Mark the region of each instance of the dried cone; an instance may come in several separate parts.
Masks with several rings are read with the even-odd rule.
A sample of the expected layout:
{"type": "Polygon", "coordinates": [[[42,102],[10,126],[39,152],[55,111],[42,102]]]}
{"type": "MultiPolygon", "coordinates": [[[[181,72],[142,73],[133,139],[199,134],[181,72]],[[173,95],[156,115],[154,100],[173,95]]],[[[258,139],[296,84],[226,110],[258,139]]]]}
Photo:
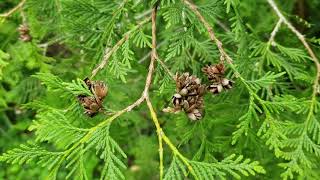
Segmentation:
{"type": "Polygon", "coordinates": [[[94,82],[92,86],[92,90],[91,90],[92,92],[95,96],[98,102],[100,101],[104,101],[103,100],[107,94],[108,90],[108,88],[105,84],[105,83],[101,81],[97,81],[95,82],[94,82]]]}
{"type": "Polygon", "coordinates": [[[108,91],[108,87],[106,85],[103,81],[92,81],[87,78],[83,80],[87,86],[87,88],[91,91],[94,96],[90,96],[80,95],[78,97],[79,102],[81,103],[85,110],[85,114],[86,114],[91,117],[95,116],[102,108],[102,103],[108,91]]]}
{"type": "Polygon", "coordinates": [[[203,118],[203,111],[204,107],[203,96],[206,90],[205,86],[201,84],[201,83],[200,79],[194,76],[190,76],[189,73],[185,73],[179,76],[176,76],[176,95],[175,93],[172,99],[172,102],[174,106],[174,110],[175,112],[183,110],[188,116],[189,118],[190,119],[195,121],[203,118]]]}
{"type": "Polygon", "coordinates": [[[100,107],[98,103],[96,101],[94,97],[85,96],[79,95],[78,98],[79,102],[81,103],[85,110],[85,114],[91,117],[95,116],[99,111],[100,107]]]}
{"type": "Polygon", "coordinates": [[[183,100],[181,95],[177,93],[172,97],[172,102],[174,106],[174,110],[176,111],[180,111],[182,107],[182,102],[183,100]]]}
{"type": "Polygon", "coordinates": [[[223,78],[221,82],[222,86],[226,89],[231,89],[233,84],[233,81],[229,80],[230,79],[223,78]]]}
{"type": "Polygon", "coordinates": [[[25,42],[28,42],[32,40],[32,38],[30,34],[29,27],[28,28],[27,24],[21,24],[18,29],[20,35],[20,39],[25,42]]]}
{"type": "Polygon", "coordinates": [[[208,91],[209,91],[214,94],[218,94],[222,92],[225,89],[231,89],[233,84],[234,83],[230,80],[224,77],[225,69],[224,65],[222,64],[217,64],[215,65],[207,66],[201,69],[207,75],[208,79],[212,84],[211,84],[207,87],[208,91]]]}
{"type": "Polygon", "coordinates": [[[207,76],[210,82],[211,81],[216,82],[220,81],[222,77],[223,77],[225,72],[225,68],[223,64],[217,64],[215,65],[207,66],[203,68],[202,69],[202,70],[207,76]]]}
{"type": "Polygon", "coordinates": [[[223,88],[223,86],[222,85],[218,83],[213,83],[215,84],[212,84],[207,87],[209,89],[207,90],[214,94],[218,94],[222,92],[223,88]]]}

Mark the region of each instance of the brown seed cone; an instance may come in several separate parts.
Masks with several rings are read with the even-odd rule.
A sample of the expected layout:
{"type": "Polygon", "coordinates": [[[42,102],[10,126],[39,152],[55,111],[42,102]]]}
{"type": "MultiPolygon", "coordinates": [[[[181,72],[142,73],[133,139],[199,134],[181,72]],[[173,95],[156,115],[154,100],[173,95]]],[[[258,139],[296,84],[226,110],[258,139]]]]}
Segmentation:
{"type": "Polygon", "coordinates": [[[217,83],[214,83],[210,85],[209,84],[208,89],[209,91],[214,94],[218,94],[222,92],[223,90],[223,86],[221,84],[217,83]]]}
{"type": "Polygon", "coordinates": [[[183,99],[181,95],[177,93],[172,97],[172,102],[174,106],[174,109],[178,111],[181,110],[182,106],[183,99]]]}
{"type": "Polygon", "coordinates": [[[225,68],[223,64],[215,64],[217,65],[213,65],[207,66],[203,68],[202,69],[202,70],[207,76],[209,80],[210,81],[215,82],[220,81],[220,80],[223,76],[225,72],[225,68]]]}
{"type": "Polygon", "coordinates": [[[202,69],[203,73],[207,75],[208,79],[211,83],[207,88],[207,90],[214,94],[218,94],[222,92],[225,89],[231,89],[233,84],[233,81],[230,80],[225,78],[224,76],[225,70],[225,68],[223,64],[217,64],[215,65],[207,66],[203,68],[202,69]]]}
{"type": "Polygon", "coordinates": [[[234,83],[234,82],[228,79],[224,78],[223,78],[221,82],[222,86],[226,89],[231,89],[234,83]]]}
{"type": "Polygon", "coordinates": [[[23,34],[25,34],[29,33],[29,26],[28,28],[27,24],[21,24],[18,28],[19,32],[23,34]]]}
{"type": "Polygon", "coordinates": [[[29,35],[20,35],[20,40],[22,40],[24,42],[30,42],[32,39],[33,38],[29,35]]]}
{"type": "Polygon", "coordinates": [[[189,119],[193,120],[191,121],[196,121],[202,119],[203,117],[203,112],[198,109],[194,109],[193,111],[187,114],[189,119]]]}
{"type": "Polygon", "coordinates": [[[21,24],[18,29],[20,35],[20,39],[25,42],[28,42],[32,40],[32,38],[30,34],[29,27],[28,28],[27,24],[21,24]]]}
{"type": "Polygon", "coordinates": [[[174,111],[177,112],[182,110],[186,111],[185,112],[191,120],[198,120],[202,118],[203,116],[202,114],[204,106],[203,96],[205,93],[206,89],[205,85],[201,85],[201,80],[195,76],[191,75],[190,77],[189,73],[183,73],[183,74],[179,76],[177,74],[176,79],[176,94],[172,97],[172,102],[174,106],[174,111]]]}
{"type": "Polygon", "coordinates": [[[92,85],[92,82],[91,81],[88,77],[83,80],[90,90],[92,85]]]}
{"type": "Polygon", "coordinates": [[[95,81],[92,86],[92,91],[91,89],[92,93],[96,96],[96,100],[97,98],[100,102],[101,101],[104,99],[108,92],[108,88],[104,82],[100,81],[95,81]]]}
{"type": "Polygon", "coordinates": [[[95,98],[87,96],[83,96],[82,95],[78,96],[78,99],[80,103],[81,103],[85,110],[85,114],[91,117],[95,116],[99,111],[101,107],[99,105],[96,101],[95,98]]]}
{"type": "Polygon", "coordinates": [[[78,98],[79,101],[84,108],[85,110],[85,114],[86,114],[91,117],[95,116],[99,111],[103,109],[102,104],[103,101],[108,92],[108,88],[104,82],[102,81],[92,81],[88,78],[85,78],[84,81],[87,86],[87,88],[91,91],[94,96],[91,96],[79,95],[78,98]]]}

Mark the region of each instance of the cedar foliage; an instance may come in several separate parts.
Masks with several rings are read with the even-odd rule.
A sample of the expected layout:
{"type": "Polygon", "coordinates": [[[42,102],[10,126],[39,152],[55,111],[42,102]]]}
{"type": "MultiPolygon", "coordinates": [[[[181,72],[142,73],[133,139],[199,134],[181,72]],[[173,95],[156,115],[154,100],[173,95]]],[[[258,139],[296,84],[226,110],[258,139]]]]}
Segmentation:
{"type": "MultiPolygon", "coordinates": [[[[317,69],[312,58],[297,36],[282,22],[275,34],[274,39],[270,37],[279,19],[267,0],[197,0],[193,2],[223,44],[223,48],[232,59],[232,63],[225,62],[227,78],[235,81],[233,88],[216,95],[208,93],[205,97],[205,114],[203,119],[192,123],[184,113],[172,114],[161,111],[169,106],[175,89],[175,82],[167,71],[167,67],[173,74],[187,72],[201,78],[204,83],[208,83],[201,69],[207,65],[219,63],[221,56],[215,43],[210,40],[206,27],[185,0],[116,0],[26,0],[8,17],[0,16],[0,163],[0,179],[48,178],[53,179],[166,179],[204,179],[319,179],[320,133],[318,87],[317,69]],[[107,66],[98,71],[94,79],[108,83],[109,92],[103,103],[103,108],[106,112],[91,118],[84,114],[84,110],[77,100],[78,95],[92,96],[92,92],[87,89],[82,79],[91,75],[92,70],[103,61],[111,51],[107,66]],[[151,100],[147,106],[143,103],[128,113],[121,110],[139,98],[145,85],[152,45],[151,10],[158,4],[157,20],[157,54],[164,64],[156,63],[149,95],[151,100]],[[19,41],[18,26],[27,23],[32,40],[28,42],[19,41]],[[158,143],[157,134],[163,141],[163,159],[159,158],[162,147],[158,143]],[[153,127],[158,122],[164,132],[153,127]],[[159,161],[163,163],[164,169],[163,178],[159,161]]],[[[318,1],[283,0],[275,2],[283,15],[301,32],[317,57],[319,57],[319,11],[320,5],[318,1]]],[[[0,1],[0,13],[8,12],[19,4],[19,0],[9,1],[0,1]]]]}

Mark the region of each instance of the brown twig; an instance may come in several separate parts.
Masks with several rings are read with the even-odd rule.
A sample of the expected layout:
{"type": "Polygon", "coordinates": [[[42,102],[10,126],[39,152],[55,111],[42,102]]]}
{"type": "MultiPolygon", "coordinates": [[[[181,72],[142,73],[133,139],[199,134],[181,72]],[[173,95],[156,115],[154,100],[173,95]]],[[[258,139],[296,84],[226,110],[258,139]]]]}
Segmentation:
{"type": "Polygon", "coordinates": [[[114,51],[115,52],[121,45],[121,44],[125,42],[129,37],[128,35],[141,26],[141,25],[147,22],[151,19],[152,21],[152,39],[153,37],[152,43],[151,60],[149,66],[144,89],[140,98],[138,99],[133,103],[122,110],[117,112],[113,117],[115,117],[111,119],[115,119],[119,116],[126,112],[129,112],[134,108],[140,105],[148,96],[149,89],[152,81],[152,77],[154,70],[155,61],[157,57],[156,48],[156,28],[155,30],[156,24],[155,26],[156,11],[157,7],[153,7],[151,18],[147,18],[144,22],[144,23],[141,23],[138,25],[139,27],[136,27],[130,31],[126,33],[126,35],[114,46],[118,46],[113,48],[105,55],[106,59],[105,57],[102,62],[92,71],[92,75],[91,78],[95,76],[98,71],[106,66],[108,59],[114,51]]]}
{"type": "MultiPolygon", "coordinates": [[[[138,63],[142,63],[148,59],[150,58],[151,52],[148,52],[147,54],[138,61],[138,63]]],[[[161,41],[163,42],[157,43],[157,49],[161,47],[162,46],[168,42],[165,41],[161,41]]]]}
{"type": "Polygon", "coordinates": [[[98,71],[102,69],[107,65],[108,61],[113,54],[114,53],[121,47],[121,45],[129,39],[131,34],[135,32],[138,29],[144,24],[150,21],[151,18],[149,17],[134,27],[129,31],[126,33],[125,33],[124,37],[117,42],[111,49],[108,47],[105,48],[105,50],[104,54],[103,59],[100,64],[99,63],[93,71],[92,70],[91,76],[91,80],[98,72],[98,71]]]}
{"type": "MultiPolygon", "coordinates": [[[[150,89],[149,88],[152,80],[152,74],[154,70],[154,64],[158,57],[156,47],[157,49],[156,36],[156,19],[158,3],[157,3],[154,8],[152,12],[152,43],[151,60],[149,68],[149,72],[148,76],[146,80],[146,88],[150,89]]],[[[159,123],[156,118],[153,117],[157,115],[155,113],[153,110],[151,102],[149,98],[148,91],[146,91],[145,94],[145,98],[151,114],[152,118],[157,130],[158,141],[159,145],[159,162],[160,180],[164,179],[163,178],[163,174],[164,170],[163,163],[163,146],[162,137],[163,133],[159,123]]]]}
{"type": "MultiPolygon", "coordinates": [[[[172,79],[174,79],[174,75],[173,74],[165,63],[158,57],[156,59],[161,66],[162,66],[172,79]]],[[[138,63],[142,63],[144,61],[150,56],[152,52],[149,52],[149,53],[139,60],[138,63]]],[[[158,48],[165,43],[164,41],[160,43],[157,45],[157,49],[158,48]]]]}
{"type": "Polygon", "coordinates": [[[157,58],[156,43],[156,20],[157,6],[156,4],[154,8],[153,8],[151,17],[152,23],[152,41],[151,60],[149,66],[148,74],[147,75],[144,89],[142,94],[141,97],[132,104],[120,111],[119,111],[106,121],[102,122],[101,125],[97,125],[99,126],[103,126],[107,123],[109,123],[124,113],[130,111],[134,108],[138,106],[143,102],[146,101],[151,113],[151,115],[157,130],[157,134],[159,143],[159,152],[160,164],[159,168],[160,172],[160,180],[163,178],[163,155],[162,130],[158,121],[155,121],[155,113],[153,110],[152,105],[149,98],[149,91],[151,84],[152,80],[152,76],[154,71],[155,62],[157,58]]]}
{"type": "Polygon", "coordinates": [[[19,4],[9,11],[3,14],[0,14],[0,17],[7,18],[10,16],[19,9],[22,8],[26,1],[27,0],[22,0],[19,4]]]}
{"type": "MultiPolygon", "coordinates": [[[[151,19],[152,23],[152,48],[150,56],[151,56],[151,60],[149,66],[144,89],[140,98],[135,101],[134,103],[119,111],[105,121],[102,122],[96,126],[92,128],[89,132],[81,141],[86,141],[97,128],[102,127],[110,123],[118,117],[125,113],[130,111],[134,108],[138,106],[143,102],[146,101],[148,107],[153,121],[156,127],[159,144],[159,155],[160,163],[159,167],[160,173],[160,180],[162,180],[164,172],[163,159],[163,142],[165,142],[176,156],[178,156],[187,167],[190,172],[194,177],[195,179],[199,179],[198,178],[193,169],[187,158],[183,156],[173,144],[170,139],[166,136],[162,129],[149,97],[149,91],[151,84],[155,66],[155,62],[157,61],[165,68],[168,73],[170,72],[170,76],[174,77],[173,75],[167,67],[158,57],[156,47],[157,47],[156,36],[156,25],[157,3],[152,11],[151,19]]],[[[111,49],[112,52],[116,51],[120,47],[123,42],[120,39],[120,43],[118,42],[116,46],[119,46],[111,49]]],[[[96,71],[102,68],[107,64],[104,58],[103,64],[98,66],[96,71]]],[[[93,77],[94,76],[97,72],[93,73],[93,77]]],[[[108,58],[111,56],[109,54],[108,58]]]]}
{"type": "MultiPolygon", "coordinates": [[[[198,179],[196,174],[194,172],[192,167],[188,161],[177,149],[163,131],[158,120],[149,97],[149,90],[151,85],[156,59],[158,62],[162,62],[158,57],[156,47],[157,46],[156,39],[156,20],[157,6],[156,4],[152,11],[151,20],[152,18],[152,42],[151,59],[148,72],[146,79],[145,86],[142,94],[140,98],[138,99],[132,104],[122,110],[117,112],[111,117],[107,120],[102,122],[89,131],[92,132],[99,127],[105,126],[110,123],[118,117],[122,115],[123,113],[131,111],[134,108],[138,106],[143,102],[146,101],[148,107],[150,111],[151,117],[156,127],[159,144],[159,155],[160,163],[159,167],[160,173],[160,180],[162,180],[164,172],[163,159],[163,140],[173,152],[176,155],[180,158],[187,167],[193,176],[198,179]]],[[[90,135],[88,132],[88,138],[90,135]]],[[[86,140],[87,137],[83,139],[86,140]]]]}
{"type": "Polygon", "coordinates": [[[313,51],[306,41],[303,35],[288,21],[280,11],[276,4],[275,4],[274,0],[267,0],[270,5],[276,13],[280,20],[284,22],[283,23],[287,25],[290,30],[297,36],[302,43],[303,44],[315,65],[317,70],[317,74],[315,79],[314,82],[313,89],[313,93],[312,97],[314,98],[316,95],[318,91],[319,82],[320,74],[320,64],[318,59],[313,51]]]}
{"type": "Polygon", "coordinates": [[[208,22],[205,19],[199,11],[196,5],[195,5],[191,2],[187,0],[183,0],[183,1],[195,14],[203,24],[207,30],[209,35],[210,39],[215,42],[221,55],[221,60],[225,60],[228,62],[226,63],[232,64],[233,61],[231,57],[227,54],[223,48],[223,46],[222,42],[218,39],[217,38],[212,28],[208,22]]]}
{"type": "MultiPolygon", "coordinates": [[[[164,141],[169,147],[173,152],[176,155],[183,161],[193,176],[197,179],[197,177],[193,170],[192,166],[190,164],[185,157],[181,154],[162,130],[158,119],[151,102],[149,98],[148,91],[144,91],[146,102],[151,114],[152,119],[156,127],[159,144],[159,149],[160,167],[160,180],[164,179],[163,178],[163,148],[162,141],[164,141]]],[[[151,60],[149,68],[149,73],[146,82],[146,89],[149,89],[151,82],[152,73],[154,69],[154,64],[157,59],[160,64],[162,62],[158,57],[156,49],[156,18],[157,6],[156,4],[155,8],[152,13],[152,45],[151,60]]]]}
{"type": "Polygon", "coordinates": [[[129,36],[129,34],[127,34],[115,44],[111,50],[109,47],[106,47],[105,49],[103,59],[99,65],[92,71],[91,80],[97,73],[97,72],[105,67],[109,59],[115,51],[117,51],[122,44],[126,41],[128,40],[129,36]]]}

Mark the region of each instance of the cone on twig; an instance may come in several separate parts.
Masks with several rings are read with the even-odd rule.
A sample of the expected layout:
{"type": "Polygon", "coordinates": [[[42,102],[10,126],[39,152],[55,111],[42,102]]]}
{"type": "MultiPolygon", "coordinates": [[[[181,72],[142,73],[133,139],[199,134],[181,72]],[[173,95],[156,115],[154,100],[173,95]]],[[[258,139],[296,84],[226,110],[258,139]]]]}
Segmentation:
{"type": "Polygon", "coordinates": [[[20,36],[20,40],[25,41],[23,42],[28,42],[32,40],[32,36],[30,35],[30,31],[28,25],[26,24],[21,24],[18,29],[20,36]]]}
{"type": "MultiPolygon", "coordinates": [[[[206,90],[205,86],[201,84],[201,80],[198,78],[192,75],[190,77],[189,73],[184,73],[180,76],[176,75],[175,81],[176,79],[176,93],[173,95],[172,100],[173,106],[174,106],[171,112],[178,112],[183,110],[187,115],[190,119],[194,121],[202,119],[204,115],[204,107],[203,94],[204,96],[206,90]]],[[[171,111],[167,109],[166,109],[163,111],[171,111]]]]}
{"type": "Polygon", "coordinates": [[[84,108],[85,110],[85,114],[86,114],[91,117],[92,117],[98,114],[98,112],[102,110],[103,108],[102,103],[104,99],[108,92],[108,88],[104,82],[102,81],[92,81],[88,79],[90,78],[85,78],[84,81],[88,88],[94,96],[79,95],[78,97],[77,97],[79,101],[84,108]]]}
{"type": "Polygon", "coordinates": [[[208,91],[209,91],[214,94],[218,94],[222,92],[225,89],[231,89],[234,82],[224,77],[225,69],[224,65],[222,64],[217,64],[215,65],[207,66],[203,68],[202,67],[202,71],[207,75],[207,77],[211,84],[207,87],[208,91]]]}

